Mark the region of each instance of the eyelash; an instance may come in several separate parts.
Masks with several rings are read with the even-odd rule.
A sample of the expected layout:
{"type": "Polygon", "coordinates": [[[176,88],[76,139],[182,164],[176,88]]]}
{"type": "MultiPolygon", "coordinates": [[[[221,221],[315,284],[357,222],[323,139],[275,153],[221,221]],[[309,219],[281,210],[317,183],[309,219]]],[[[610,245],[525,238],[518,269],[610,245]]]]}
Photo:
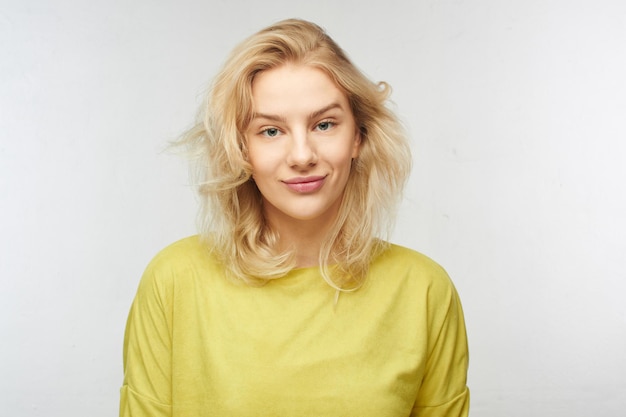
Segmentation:
{"type": "Polygon", "coordinates": [[[278,135],[280,132],[281,131],[277,128],[273,127],[269,127],[260,131],[260,134],[264,136],[272,138],[278,136],[278,135]],[[273,136],[268,134],[269,131],[276,131],[276,134],[274,135],[273,136]]]}
{"type": "Polygon", "coordinates": [[[335,126],[336,124],[334,121],[330,120],[324,120],[320,122],[314,127],[318,128],[323,124],[327,124],[328,126],[328,128],[320,131],[325,131],[329,130],[335,126]]]}
{"type": "MultiPolygon", "coordinates": [[[[322,132],[325,132],[333,128],[336,124],[337,123],[331,120],[324,120],[322,121],[321,121],[315,125],[315,129],[317,129],[322,132]],[[321,124],[322,125],[325,124],[329,126],[325,129],[319,129],[321,124]]],[[[260,132],[261,135],[272,138],[278,136],[281,132],[279,128],[273,127],[267,127],[269,128],[262,129],[260,132]],[[271,131],[275,131],[275,135],[269,135],[271,134],[267,133],[271,131]]]]}

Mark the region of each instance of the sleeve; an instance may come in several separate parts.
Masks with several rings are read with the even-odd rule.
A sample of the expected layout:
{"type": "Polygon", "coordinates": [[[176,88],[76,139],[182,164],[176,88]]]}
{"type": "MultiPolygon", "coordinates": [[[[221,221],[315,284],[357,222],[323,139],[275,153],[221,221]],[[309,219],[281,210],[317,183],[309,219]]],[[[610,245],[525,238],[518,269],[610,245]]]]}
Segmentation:
{"type": "Polygon", "coordinates": [[[457,292],[446,274],[445,286],[436,286],[440,288],[431,288],[428,308],[429,320],[429,355],[426,363],[424,375],[412,415],[422,417],[467,417],[469,412],[469,390],[467,386],[467,376],[469,356],[467,339],[464,318],[461,304],[457,292]]]}
{"type": "Polygon", "coordinates": [[[159,281],[158,269],[153,261],[148,267],[142,278],[128,317],[125,334],[123,355],[124,365],[124,380],[120,395],[120,417],[164,417],[172,415],[171,406],[171,336],[172,322],[171,305],[165,285],[159,281]]]}

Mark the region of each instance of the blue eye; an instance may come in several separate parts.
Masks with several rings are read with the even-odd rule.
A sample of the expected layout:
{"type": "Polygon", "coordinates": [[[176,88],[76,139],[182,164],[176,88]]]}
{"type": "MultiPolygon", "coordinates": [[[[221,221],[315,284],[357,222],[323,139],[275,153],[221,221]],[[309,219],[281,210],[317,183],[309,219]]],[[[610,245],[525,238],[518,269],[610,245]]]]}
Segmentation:
{"type": "Polygon", "coordinates": [[[322,121],[324,122],[320,122],[317,126],[317,129],[321,131],[326,131],[333,127],[334,125],[334,123],[330,121],[322,121]]]}
{"type": "Polygon", "coordinates": [[[264,130],[261,133],[268,137],[274,137],[278,136],[279,132],[280,131],[276,128],[268,128],[264,130]]]}

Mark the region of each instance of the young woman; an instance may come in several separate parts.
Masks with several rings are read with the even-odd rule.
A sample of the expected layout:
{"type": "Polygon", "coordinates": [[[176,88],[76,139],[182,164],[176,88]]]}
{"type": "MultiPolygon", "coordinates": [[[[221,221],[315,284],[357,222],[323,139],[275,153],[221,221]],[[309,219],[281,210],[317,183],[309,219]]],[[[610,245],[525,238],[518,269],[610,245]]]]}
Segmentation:
{"type": "Polygon", "coordinates": [[[124,382],[121,392],[121,416],[376,416],[467,416],[470,393],[466,386],[468,355],[463,315],[457,294],[445,271],[426,256],[380,239],[387,231],[410,168],[409,145],[395,115],[385,106],[389,90],[385,83],[374,84],[355,68],[335,42],[320,27],[302,20],[286,20],[261,31],[237,46],[214,82],[200,121],[182,139],[199,161],[202,234],[176,242],[157,255],[144,273],[128,319],[124,347],[124,382]]]}

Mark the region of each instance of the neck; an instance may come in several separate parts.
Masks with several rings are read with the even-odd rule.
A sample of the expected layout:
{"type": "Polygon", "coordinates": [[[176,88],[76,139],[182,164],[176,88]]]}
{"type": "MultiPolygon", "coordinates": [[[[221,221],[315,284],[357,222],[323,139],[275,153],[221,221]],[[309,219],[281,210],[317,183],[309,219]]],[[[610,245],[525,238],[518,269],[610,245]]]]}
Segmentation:
{"type": "Polygon", "coordinates": [[[303,221],[292,219],[280,219],[280,221],[271,222],[271,226],[279,235],[279,247],[280,251],[293,249],[295,254],[296,264],[297,267],[309,267],[319,265],[319,256],[322,244],[327,237],[329,231],[333,222],[303,221]]]}

